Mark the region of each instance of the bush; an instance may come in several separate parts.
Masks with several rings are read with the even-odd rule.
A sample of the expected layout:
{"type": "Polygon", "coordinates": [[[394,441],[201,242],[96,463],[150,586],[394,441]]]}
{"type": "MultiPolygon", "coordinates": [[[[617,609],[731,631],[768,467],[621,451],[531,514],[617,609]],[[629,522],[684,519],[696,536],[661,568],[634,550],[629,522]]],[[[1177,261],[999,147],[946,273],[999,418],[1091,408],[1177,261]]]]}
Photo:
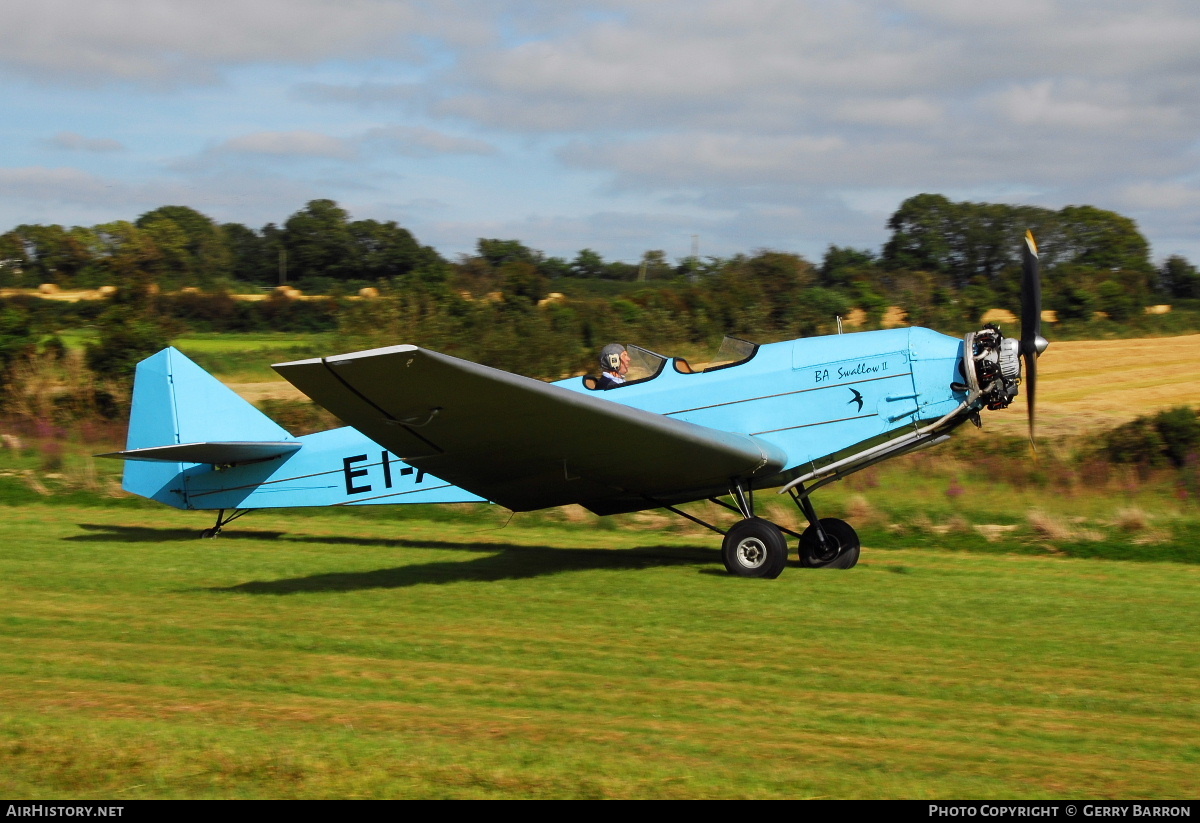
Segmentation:
{"type": "Polygon", "coordinates": [[[160,321],[149,315],[139,313],[126,307],[116,306],[102,318],[101,336],[98,343],[87,345],[86,361],[89,368],[98,375],[123,382],[132,380],[138,362],[169,345],[169,332],[160,321]]]}
{"type": "Polygon", "coordinates": [[[1102,439],[1102,449],[1109,459],[1117,463],[1137,464],[1152,467],[1164,467],[1170,465],[1180,469],[1187,464],[1190,456],[1195,455],[1200,448],[1200,418],[1191,407],[1178,407],[1152,415],[1140,417],[1110,431],[1102,439]]]}
{"type": "Polygon", "coordinates": [[[4,375],[16,361],[32,353],[36,348],[37,338],[30,313],[17,307],[1,307],[0,312],[0,386],[3,385],[4,375]]]}

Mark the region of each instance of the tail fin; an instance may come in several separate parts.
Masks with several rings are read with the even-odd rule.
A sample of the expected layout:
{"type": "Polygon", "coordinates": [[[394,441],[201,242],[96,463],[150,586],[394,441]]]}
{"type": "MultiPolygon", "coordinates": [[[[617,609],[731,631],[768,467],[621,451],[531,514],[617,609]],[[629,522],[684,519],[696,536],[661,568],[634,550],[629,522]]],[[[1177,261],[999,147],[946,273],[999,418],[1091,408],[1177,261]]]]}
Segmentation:
{"type": "MultiPolygon", "coordinates": [[[[136,369],[126,450],[153,449],[184,444],[204,444],[230,446],[256,441],[285,446],[296,440],[292,435],[174,348],[169,347],[142,361],[136,369]]],[[[127,459],[122,486],[129,492],[180,508],[188,508],[180,476],[186,469],[198,466],[195,462],[173,462],[169,460],[171,449],[163,451],[168,458],[158,457],[127,459]]],[[[185,450],[179,456],[189,456],[185,450]]],[[[128,456],[125,452],[113,456],[128,456]]]]}

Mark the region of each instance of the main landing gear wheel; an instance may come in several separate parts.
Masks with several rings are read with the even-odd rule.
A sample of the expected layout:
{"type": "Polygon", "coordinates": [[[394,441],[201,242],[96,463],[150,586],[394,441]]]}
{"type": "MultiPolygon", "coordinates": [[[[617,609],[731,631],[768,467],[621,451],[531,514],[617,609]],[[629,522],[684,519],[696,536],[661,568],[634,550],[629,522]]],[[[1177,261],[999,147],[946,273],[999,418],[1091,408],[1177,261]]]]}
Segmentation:
{"type": "Polygon", "coordinates": [[[784,570],[788,552],[786,540],[781,530],[774,523],[755,517],[742,520],[729,529],[723,541],[722,554],[726,569],[732,574],[743,577],[776,578],[784,570]]]}
{"type": "Polygon", "coordinates": [[[859,559],[861,545],[857,533],[847,522],[836,518],[826,518],[819,521],[826,538],[826,544],[822,547],[815,529],[811,524],[803,533],[800,540],[799,551],[801,566],[809,568],[849,569],[856,565],[859,559]]]}

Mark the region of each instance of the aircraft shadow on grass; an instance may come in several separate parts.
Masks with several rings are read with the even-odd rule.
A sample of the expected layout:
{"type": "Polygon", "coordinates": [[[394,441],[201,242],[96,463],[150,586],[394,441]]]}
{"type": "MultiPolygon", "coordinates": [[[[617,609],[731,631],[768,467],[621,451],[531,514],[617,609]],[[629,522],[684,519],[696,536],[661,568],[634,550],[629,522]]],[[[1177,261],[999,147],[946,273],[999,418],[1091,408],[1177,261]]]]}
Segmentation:
{"type": "MultiPolygon", "coordinates": [[[[135,543],[150,542],[195,541],[197,532],[194,528],[165,528],[111,524],[77,523],[78,527],[90,533],[72,536],[63,539],[74,542],[120,542],[135,543]]],[[[285,532],[260,530],[251,532],[230,532],[226,535],[222,535],[221,539],[276,539],[283,536],[285,532]]]]}
{"type": "MultiPolygon", "coordinates": [[[[651,545],[627,549],[568,549],[548,546],[495,543],[486,544],[444,541],[326,536],[287,537],[288,542],[391,548],[412,548],[471,552],[485,555],[467,562],[437,562],[357,572],[334,572],[274,580],[248,582],[226,587],[208,587],[205,591],[280,595],[309,592],[338,592],[462,582],[488,582],[533,578],[566,572],[598,569],[624,571],[666,566],[689,565],[705,567],[700,571],[716,573],[717,551],[708,547],[651,545]]],[[[78,524],[91,533],[65,538],[74,541],[105,542],[163,542],[195,538],[194,531],[169,528],[138,527],[101,524],[78,524]]],[[[225,534],[219,539],[278,539],[285,533],[257,531],[225,534]]]]}

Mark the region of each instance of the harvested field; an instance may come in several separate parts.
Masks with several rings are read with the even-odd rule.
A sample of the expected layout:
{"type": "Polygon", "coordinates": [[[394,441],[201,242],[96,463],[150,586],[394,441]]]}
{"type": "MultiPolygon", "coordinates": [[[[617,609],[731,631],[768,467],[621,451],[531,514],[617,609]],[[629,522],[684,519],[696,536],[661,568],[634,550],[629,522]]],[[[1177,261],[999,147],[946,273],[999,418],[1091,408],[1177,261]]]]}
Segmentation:
{"type": "MultiPolygon", "coordinates": [[[[1145,414],[1182,405],[1200,406],[1200,359],[1194,347],[1200,347],[1200,334],[1180,337],[1115,340],[1054,342],[1039,361],[1038,404],[1038,431],[1045,436],[1069,436],[1114,426],[1145,414]]],[[[1025,430],[1024,398],[1006,412],[986,415],[985,426],[1007,434],[1019,434],[1025,430]]]]}

